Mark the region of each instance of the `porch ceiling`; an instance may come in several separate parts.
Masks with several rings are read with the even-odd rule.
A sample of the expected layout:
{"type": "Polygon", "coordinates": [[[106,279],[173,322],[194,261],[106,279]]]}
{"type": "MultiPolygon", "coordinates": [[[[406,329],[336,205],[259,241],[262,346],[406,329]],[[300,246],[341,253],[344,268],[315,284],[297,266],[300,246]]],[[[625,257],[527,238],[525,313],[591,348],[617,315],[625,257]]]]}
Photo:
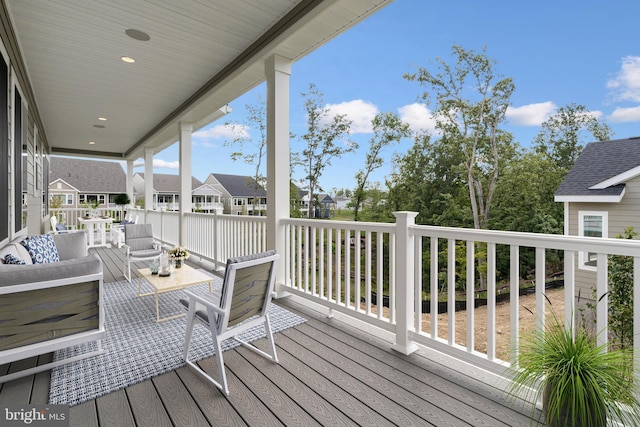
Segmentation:
{"type": "Polygon", "coordinates": [[[36,113],[45,131],[44,139],[53,154],[90,156],[117,159],[135,159],[142,155],[144,146],[152,146],[158,151],[178,140],[178,121],[192,122],[196,130],[219,117],[218,111],[239,96],[264,81],[264,60],[274,53],[296,61],[393,0],[194,0],[178,2],[171,0],[4,0],[5,8],[2,12],[11,21],[18,44],[7,48],[20,50],[25,63],[16,70],[21,80],[30,82],[30,87],[23,87],[30,111],[36,113]],[[129,29],[139,30],[151,36],[149,41],[136,40],[124,33],[129,29]],[[122,55],[137,59],[133,64],[123,63],[122,55]],[[106,117],[108,121],[99,121],[97,117],[106,117]]]}

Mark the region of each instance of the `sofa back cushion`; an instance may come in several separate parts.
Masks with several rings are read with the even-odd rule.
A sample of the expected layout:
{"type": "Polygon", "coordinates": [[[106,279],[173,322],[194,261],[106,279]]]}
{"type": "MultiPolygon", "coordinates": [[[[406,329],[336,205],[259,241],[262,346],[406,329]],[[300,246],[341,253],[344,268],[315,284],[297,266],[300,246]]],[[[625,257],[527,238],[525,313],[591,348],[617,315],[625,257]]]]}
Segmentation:
{"type": "Polygon", "coordinates": [[[29,236],[20,242],[27,250],[34,264],[39,264],[59,262],[60,258],[54,241],[52,236],[48,234],[39,235],[29,236]]]}
{"type": "Polygon", "coordinates": [[[71,259],[81,258],[88,255],[88,251],[85,232],[73,232],[69,233],[52,235],[61,261],[71,259]]]}

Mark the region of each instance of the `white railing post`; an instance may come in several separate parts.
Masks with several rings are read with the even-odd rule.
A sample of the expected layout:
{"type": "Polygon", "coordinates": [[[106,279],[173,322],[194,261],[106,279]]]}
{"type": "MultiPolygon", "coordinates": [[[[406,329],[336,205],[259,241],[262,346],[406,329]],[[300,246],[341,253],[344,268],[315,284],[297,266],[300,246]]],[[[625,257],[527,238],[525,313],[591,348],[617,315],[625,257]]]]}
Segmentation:
{"type": "Polygon", "coordinates": [[[414,236],[410,229],[415,223],[416,212],[403,212],[393,212],[396,219],[396,287],[396,311],[397,315],[396,324],[395,344],[391,347],[395,350],[406,355],[410,354],[418,349],[417,345],[413,342],[410,331],[414,323],[414,279],[415,275],[414,268],[414,236]]]}

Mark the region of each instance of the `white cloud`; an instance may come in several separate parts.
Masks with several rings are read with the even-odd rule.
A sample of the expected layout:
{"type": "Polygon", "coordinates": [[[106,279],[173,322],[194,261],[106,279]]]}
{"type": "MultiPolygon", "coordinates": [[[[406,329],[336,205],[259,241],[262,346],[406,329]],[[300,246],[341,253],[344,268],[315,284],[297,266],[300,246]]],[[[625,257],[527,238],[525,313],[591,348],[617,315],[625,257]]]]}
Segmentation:
{"type": "MultiPolygon", "coordinates": [[[[213,139],[234,139],[237,135],[231,127],[220,124],[214,126],[202,129],[192,134],[192,138],[197,139],[204,139],[208,140],[213,139]]],[[[249,136],[248,127],[244,125],[238,125],[233,128],[238,129],[242,137],[249,136]]]]}
{"type": "Polygon", "coordinates": [[[550,101],[530,104],[517,107],[508,107],[506,113],[506,117],[516,125],[529,126],[538,126],[550,117],[554,112],[558,108],[556,104],[550,101]]]}
{"type": "Polygon", "coordinates": [[[436,128],[436,122],[426,105],[418,103],[413,103],[399,108],[400,119],[409,125],[412,131],[417,132],[427,132],[432,135],[437,133],[436,128]]]}
{"type": "Polygon", "coordinates": [[[613,95],[615,100],[640,102],[640,56],[627,56],[622,59],[622,65],[620,71],[611,79],[607,83],[607,88],[611,89],[613,95]]]}
{"type": "Polygon", "coordinates": [[[635,107],[623,108],[616,108],[607,118],[612,122],[620,123],[640,121],[640,105],[635,107]]]}
{"type": "Polygon", "coordinates": [[[327,107],[329,113],[328,117],[331,118],[338,114],[347,116],[345,117],[352,122],[350,129],[350,134],[363,133],[372,133],[373,131],[371,122],[378,112],[378,108],[373,104],[359,99],[357,100],[349,101],[338,104],[327,104],[326,109],[327,107]]]}
{"type": "Polygon", "coordinates": [[[159,159],[153,159],[153,164],[154,168],[164,168],[175,169],[179,169],[179,161],[167,161],[159,159]]]}

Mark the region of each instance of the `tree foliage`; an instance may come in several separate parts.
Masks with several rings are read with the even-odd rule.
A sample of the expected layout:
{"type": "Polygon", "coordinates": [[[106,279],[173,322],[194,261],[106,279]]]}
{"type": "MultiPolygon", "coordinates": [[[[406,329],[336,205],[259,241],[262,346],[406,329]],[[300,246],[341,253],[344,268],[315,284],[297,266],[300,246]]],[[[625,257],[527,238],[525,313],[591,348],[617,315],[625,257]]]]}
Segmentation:
{"type": "Polygon", "coordinates": [[[366,193],[366,189],[370,174],[376,169],[382,166],[384,162],[381,154],[384,148],[393,143],[398,142],[404,137],[408,137],[410,133],[409,125],[402,122],[398,116],[392,113],[380,113],[375,116],[372,121],[374,135],[369,142],[369,150],[366,155],[364,169],[361,169],[356,175],[356,188],[353,195],[354,220],[358,221],[358,215],[366,193]]]}
{"type": "Polygon", "coordinates": [[[318,183],[326,167],[330,165],[332,159],[357,149],[358,145],[348,140],[351,122],[345,115],[336,114],[332,116],[330,110],[324,104],[323,96],[314,84],[310,84],[309,92],[301,94],[305,100],[304,105],[307,115],[307,132],[300,137],[305,146],[301,157],[307,173],[305,178],[308,182],[309,208],[309,218],[314,218],[314,202],[318,191],[323,190],[318,183]]]}
{"type": "MultiPolygon", "coordinates": [[[[634,276],[633,257],[610,255],[609,258],[608,281],[609,291],[608,298],[609,302],[608,317],[608,323],[612,333],[614,345],[620,348],[632,348],[633,344],[633,320],[634,276]]],[[[633,239],[638,233],[634,231],[633,227],[627,227],[621,235],[617,235],[616,238],[633,239]]]]}
{"type": "Polygon", "coordinates": [[[534,140],[534,146],[537,152],[547,155],[562,169],[567,172],[571,169],[583,147],[581,142],[588,132],[596,141],[604,141],[609,139],[613,133],[610,127],[591,113],[582,105],[572,103],[559,109],[541,125],[542,128],[534,140]]]}
{"type": "Polygon", "coordinates": [[[253,196],[254,206],[257,202],[257,192],[260,186],[264,186],[265,178],[262,172],[262,165],[266,152],[267,137],[266,130],[266,104],[260,96],[256,104],[249,104],[245,105],[247,116],[247,123],[233,122],[227,122],[224,126],[232,132],[234,136],[231,141],[226,141],[224,145],[237,147],[238,151],[232,152],[231,157],[234,161],[241,160],[254,167],[253,180],[248,180],[253,187],[253,196]],[[249,130],[253,131],[254,135],[249,134],[249,130]]]}
{"type": "Polygon", "coordinates": [[[436,120],[436,127],[441,134],[440,143],[450,146],[461,153],[473,219],[474,228],[485,228],[490,217],[492,199],[499,176],[501,156],[512,140],[512,135],[499,129],[505,119],[505,114],[515,87],[511,78],[504,78],[496,74],[494,70],[495,61],[486,56],[486,49],[479,53],[455,45],[451,48],[453,56],[457,58],[455,65],[451,66],[441,59],[437,59],[438,65],[434,71],[420,66],[418,72],[413,74],[404,74],[406,79],[417,82],[426,89],[422,96],[427,103],[435,105],[433,113],[436,120]]]}

